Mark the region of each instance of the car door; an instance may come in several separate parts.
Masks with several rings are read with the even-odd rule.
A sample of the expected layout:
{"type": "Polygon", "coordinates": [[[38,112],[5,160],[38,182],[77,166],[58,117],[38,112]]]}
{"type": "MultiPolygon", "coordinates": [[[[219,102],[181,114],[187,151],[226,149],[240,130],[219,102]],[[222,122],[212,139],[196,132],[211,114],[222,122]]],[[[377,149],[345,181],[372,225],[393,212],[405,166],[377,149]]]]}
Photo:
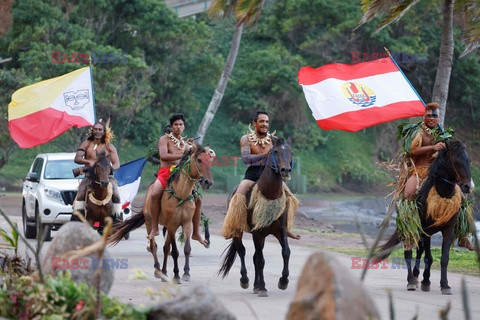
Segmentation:
{"type": "Polygon", "coordinates": [[[42,171],[44,163],[44,159],[38,156],[34,161],[31,172],[35,172],[37,175],[37,181],[27,180],[26,184],[27,188],[27,200],[26,198],[27,206],[26,204],[27,210],[27,214],[30,218],[34,216],[36,200],[39,186],[39,182],[41,178],[42,171]]]}

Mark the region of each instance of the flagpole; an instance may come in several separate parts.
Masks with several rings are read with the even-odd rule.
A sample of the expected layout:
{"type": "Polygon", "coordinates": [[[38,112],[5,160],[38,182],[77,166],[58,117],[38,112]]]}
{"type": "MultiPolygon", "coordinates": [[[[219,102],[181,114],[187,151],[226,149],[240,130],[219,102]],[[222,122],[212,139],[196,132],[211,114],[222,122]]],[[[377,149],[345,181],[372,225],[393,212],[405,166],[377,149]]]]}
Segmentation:
{"type": "Polygon", "coordinates": [[[393,57],[392,57],[390,52],[385,46],[384,48],[386,52],[387,52],[389,57],[392,61],[397,67],[398,69],[405,79],[417,96],[424,106],[426,106],[426,104],[425,103],[416,90],[405,75],[404,73],[393,57]]]}
{"type": "Polygon", "coordinates": [[[92,98],[94,113],[94,123],[96,123],[97,122],[96,111],[95,101],[94,92],[93,76],[92,63],[92,59],[89,53],[89,60],[90,76],[92,92],[92,98]]]}

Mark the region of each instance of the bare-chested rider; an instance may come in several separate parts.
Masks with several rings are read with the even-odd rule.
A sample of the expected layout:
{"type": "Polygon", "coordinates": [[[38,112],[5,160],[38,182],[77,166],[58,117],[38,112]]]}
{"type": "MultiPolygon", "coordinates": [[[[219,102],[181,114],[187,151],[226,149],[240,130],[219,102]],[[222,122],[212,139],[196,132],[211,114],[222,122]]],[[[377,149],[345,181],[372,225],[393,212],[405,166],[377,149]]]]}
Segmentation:
{"type": "MultiPolygon", "coordinates": [[[[246,195],[248,191],[255,183],[259,178],[265,166],[268,153],[272,147],[272,134],[268,133],[269,125],[269,117],[267,111],[259,110],[254,113],[252,123],[254,130],[248,134],[242,136],[240,140],[241,154],[242,161],[248,166],[244,178],[240,183],[235,193],[232,198],[227,212],[227,216],[235,215],[234,210],[244,210],[244,215],[246,215],[246,195]]],[[[239,232],[230,230],[222,229],[222,235],[227,239],[238,236],[239,232]]],[[[300,235],[294,235],[289,231],[287,231],[287,236],[294,239],[300,239],[300,235]]],[[[290,192],[284,183],[284,188],[290,192]]]]}
{"type": "MultiPolygon", "coordinates": [[[[97,160],[97,152],[101,152],[105,151],[107,157],[110,161],[114,171],[120,167],[120,163],[116,148],[114,146],[110,141],[113,137],[113,133],[109,127],[100,119],[91,129],[87,138],[80,146],[77,150],[74,160],[75,163],[84,165],[87,167],[93,167],[97,160]]],[[[85,207],[86,189],[91,180],[87,175],[81,182],[78,189],[74,204],[74,211],[78,211],[85,215],[85,207]]],[[[122,211],[119,193],[115,179],[111,177],[110,181],[112,184],[112,194],[113,212],[116,217],[120,217],[122,211]]],[[[83,169],[79,172],[82,173],[83,169]]]]}
{"type": "MultiPolygon", "coordinates": [[[[166,187],[172,166],[176,166],[182,158],[185,151],[187,151],[192,147],[181,137],[185,128],[185,119],[183,113],[175,113],[169,119],[172,132],[164,135],[159,139],[158,146],[160,161],[160,169],[158,170],[157,177],[152,186],[150,192],[150,208],[152,219],[152,229],[150,233],[147,237],[151,241],[155,236],[159,235],[158,223],[161,210],[161,198],[166,187]]],[[[199,197],[195,203],[196,207],[193,219],[193,228],[192,239],[199,241],[202,244],[206,246],[207,242],[203,240],[199,232],[199,228],[201,216],[201,200],[199,197]]]]}

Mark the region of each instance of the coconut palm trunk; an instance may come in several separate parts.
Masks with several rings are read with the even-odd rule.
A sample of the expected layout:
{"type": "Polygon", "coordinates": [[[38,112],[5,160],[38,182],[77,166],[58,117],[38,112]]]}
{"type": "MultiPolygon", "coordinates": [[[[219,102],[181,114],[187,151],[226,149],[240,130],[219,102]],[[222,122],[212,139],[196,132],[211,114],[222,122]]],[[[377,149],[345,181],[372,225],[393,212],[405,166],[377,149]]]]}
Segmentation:
{"type": "Polygon", "coordinates": [[[454,43],[453,32],[453,18],[454,0],[445,0],[443,11],[443,15],[442,36],[437,71],[432,94],[432,100],[439,103],[440,118],[438,123],[444,124],[446,109],[446,104],[448,96],[449,85],[452,67],[453,65],[454,43]]]}
{"type": "Polygon", "coordinates": [[[224,69],[220,78],[213,96],[203,117],[198,129],[196,136],[200,138],[198,143],[202,143],[205,135],[214,117],[221,102],[229,79],[235,63],[237,56],[240,44],[243,31],[243,24],[235,25],[233,37],[229,54],[226,61],[224,69]]]}

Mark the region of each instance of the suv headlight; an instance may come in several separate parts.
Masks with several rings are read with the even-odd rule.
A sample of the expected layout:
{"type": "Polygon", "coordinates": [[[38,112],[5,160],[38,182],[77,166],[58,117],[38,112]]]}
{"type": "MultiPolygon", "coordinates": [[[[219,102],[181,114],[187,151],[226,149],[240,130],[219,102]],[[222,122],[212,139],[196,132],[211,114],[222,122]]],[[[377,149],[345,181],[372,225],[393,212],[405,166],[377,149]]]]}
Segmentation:
{"type": "Polygon", "coordinates": [[[54,200],[63,204],[64,204],[60,191],[58,189],[47,187],[44,188],[44,189],[46,196],[54,200]]]}

